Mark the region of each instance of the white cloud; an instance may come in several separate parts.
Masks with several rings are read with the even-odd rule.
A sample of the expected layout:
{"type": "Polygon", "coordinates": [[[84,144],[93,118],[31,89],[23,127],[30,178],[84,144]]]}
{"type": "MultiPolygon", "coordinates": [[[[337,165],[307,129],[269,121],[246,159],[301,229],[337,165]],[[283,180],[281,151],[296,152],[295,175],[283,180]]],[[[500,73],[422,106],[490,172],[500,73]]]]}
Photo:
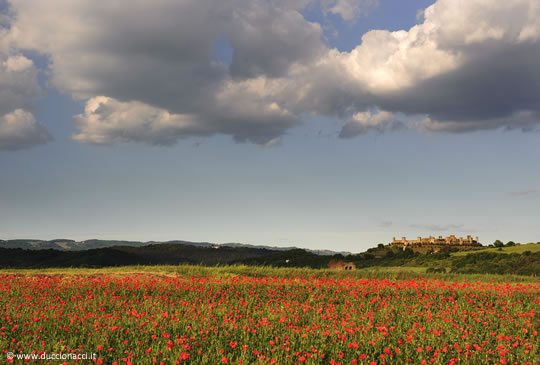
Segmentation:
{"type": "Polygon", "coordinates": [[[396,31],[374,30],[366,33],[362,38],[362,43],[349,53],[341,53],[339,61],[346,67],[347,73],[372,92],[386,92],[411,87],[422,81],[464,67],[471,58],[481,56],[484,50],[476,48],[479,44],[494,41],[503,46],[507,44],[517,44],[523,42],[522,32],[529,26],[531,21],[527,18],[531,11],[538,13],[537,1],[527,0],[518,0],[501,3],[497,1],[471,1],[463,3],[452,0],[440,0],[425,10],[425,19],[423,23],[415,26],[407,31],[396,31]]]}
{"type": "Polygon", "coordinates": [[[255,78],[262,75],[273,78],[284,76],[295,65],[308,63],[322,56],[326,49],[321,39],[323,30],[319,24],[306,21],[300,12],[287,6],[283,3],[280,7],[271,1],[252,1],[237,3],[238,7],[234,9],[231,24],[226,27],[231,46],[234,50],[230,72],[234,78],[255,78]]]}
{"type": "Polygon", "coordinates": [[[488,41],[496,41],[511,42],[531,40],[540,35],[536,32],[539,21],[538,17],[540,10],[537,0],[514,0],[503,2],[492,0],[479,0],[463,2],[448,0],[440,0],[425,10],[426,23],[436,27],[433,31],[433,37],[443,48],[453,48],[482,43],[488,41]],[[535,31],[528,30],[536,27],[535,31]]]}
{"type": "Polygon", "coordinates": [[[355,20],[363,15],[367,15],[367,13],[378,5],[379,0],[322,0],[323,9],[325,13],[330,13],[340,15],[342,19],[349,22],[355,20]]]}
{"type": "MultiPolygon", "coordinates": [[[[247,141],[262,145],[275,144],[290,129],[300,124],[303,114],[322,115],[340,118],[345,124],[340,136],[349,137],[373,130],[381,132],[406,127],[430,131],[462,132],[498,128],[532,130],[538,127],[540,108],[537,97],[540,93],[540,6],[537,0],[473,0],[469,1],[439,0],[423,12],[423,22],[405,31],[374,30],[364,34],[360,43],[349,53],[324,46],[321,26],[305,19],[299,11],[311,1],[257,0],[202,0],[139,2],[118,2],[114,5],[87,0],[55,0],[53,4],[37,0],[11,0],[13,17],[8,28],[1,28],[0,49],[30,49],[49,56],[51,81],[54,86],[87,103],[86,113],[73,118],[79,131],[73,136],[78,141],[92,143],[142,142],[152,144],[170,144],[186,136],[224,134],[240,142],[247,141]],[[232,63],[228,65],[214,61],[217,39],[226,41],[233,48],[232,63]],[[398,121],[395,115],[405,115],[409,121],[416,116],[419,122],[398,121]]],[[[8,113],[35,97],[31,82],[10,82],[9,86],[0,89],[0,114],[8,113]]],[[[362,15],[377,1],[326,0],[321,2],[324,11],[336,14],[349,22],[362,15]]],[[[23,56],[10,51],[11,60],[3,59],[4,72],[32,79],[37,71],[23,56]]]]}
{"type": "Polygon", "coordinates": [[[430,27],[415,26],[409,31],[390,32],[386,31],[371,31],[362,36],[362,44],[357,47],[349,53],[340,54],[340,62],[351,77],[371,92],[382,93],[409,87],[420,81],[457,68],[463,62],[461,54],[439,48],[438,44],[430,37],[430,27]]]}
{"type": "Polygon", "coordinates": [[[430,132],[444,132],[463,133],[478,130],[493,129],[503,127],[509,130],[516,129],[520,129],[524,131],[540,131],[540,115],[535,111],[518,111],[506,117],[478,120],[444,121],[433,120],[428,116],[416,122],[411,123],[411,127],[430,132]]]}
{"type": "Polygon", "coordinates": [[[288,80],[284,79],[269,79],[264,76],[242,81],[228,80],[217,93],[215,97],[214,113],[227,123],[214,120],[214,128],[222,133],[231,134],[238,141],[250,140],[253,142],[265,145],[281,136],[286,130],[300,123],[300,118],[287,108],[282,96],[286,91],[288,80]]]}
{"type": "Polygon", "coordinates": [[[342,138],[348,138],[367,133],[370,131],[376,131],[381,133],[391,129],[395,130],[404,128],[404,124],[402,122],[398,121],[394,114],[384,111],[380,111],[376,113],[369,111],[365,112],[359,112],[353,115],[351,119],[342,129],[339,136],[342,138]]]}
{"type": "MultiPolygon", "coordinates": [[[[301,79],[301,83],[310,85],[302,102],[308,110],[349,120],[357,113],[369,111],[375,107],[393,113],[402,113],[408,116],[425,115],[425,122],[407,125],[425,130],[458,132],[498,128],[532,130],[539,124],[540,105],[536,96],[540,94],[540,44],[537,31],[540,15],[537,0],[516,0],[503,3],[495,0],[469,1],[440,0],[424,11],[424,22],[409,29],[395,32],[376,30],[368,32],[362,37],[362,43],[350,52],[330,51],[308,69],[309,76],[301,79]]],[[[345,128],[359,125],[348,123],[345,128]]]]}
{"type": "MultiPolygon", "coordinates": [[[[230,0],[217,3],[209,0],[187,1],[160,0],[152,3],[138,2],[126,2],[126,6],[108,6],[92,1],[55,0],[55,6],[38,1],[14,1],[13,6],[17,15],[11,27],[10,42],[21,48],[37,50],[50,58],[50,72],[53,85],[79,99],[87,101],[99,96],[105,96],[120,103],[136,103],[168,112],[172,115],[189,115],[199,124],[186,130],[176,127],[166,139],[173,140],[195,133],[231,135],[237,142],[248,141],[263,145],[282,135],[300,119],[284,108],[281,101],[262,95],[242,91],[241,86],[255,85],[261,77],[269,85],[274,78],[286,77],[291,69],[317,58],[325,51],[320,25],[306,21],[298,11],[305,5],[305,1],[230,0]],[[229,68],[214,61],[215,42],[224,38],[234,49],[232,62],[229,68]]],[[[125,132],[122,138],[116,135],[105,137],[101,135],[111,117],[89,121],[85,124],[77,117],[77,125],[87,128],[76,135],[77,140],[88,142],[103,140],[110,141],[129,140],[163,145],[163,140],[152,123],[139,124],[136,133],[125,132]],[[89,133],[90,125],[100,124],[99,133],[89,133]],[[141,139],[141,128],[150,128],[141,139]]],[[[115,125],[126,130],[135,127],[131,119],[121,120],[122,114],[115,113],[115,125]]]]}
{"type": "Polygon", "coordinates": [[[170,114],[167,110],[153,107],[139,102],[122,102],[103,96],[98,96],[90,99],[86,104],[84,114],[76,115],[74,121],[80,132],[72,137],[76,140],[83,143],[106,144],[121,143],[133,141],[164,145],[174,143],[184,135],[207,134],[193,115],[170,114]]]}
{"type": "Polygon", "coordinates": [[[19,54],[3,54],[0,50],[0,116],[16,109],[25,107],[31,101],[41,96],[41,91],[37,81],[37,71],[31,60],[19,54]]]}
{"type": "Polygon", "coordinates": [[[46,128],[42,125],[36,122],[34,116],[30,113],[21,109],[17,109],[12,112],[0,116],[0,150],[16,150],[30,147],[50,141],[51,137],[46,128]]]}
{"type": "Polygon", "coordinates": [[[191,136],[206,136],[219,133],[231,135],[238,142],[248,141],[266,146],[272,146],[278,143],[283,132],[298,121],[297,117],[274,102],[270,102],[264,97],[271,91],[270,80],[257,79],[241,82],[228,81],[215,98],[215,103],[201,121],[200,115],[171,113],[165,109],[152,106],[138,101],[122,102],[112,98],[103,96],[93,97],[87,101],[84,113],[74,116],[73,120],[79,131],[72,138],[82,143],[109,144],[131,142],[141,142],[153,145],[169,145],[175,143],[180,139],[191,136]]]}
{"type": "Polygon", "coordinates": [[[8,58],[4,61],[2,65],[6,72],[22,72],[26,70],[31,69],[33,66],[33,62],[27,58],[21,55],[16,55],[18,56],[13,56],[8,58]]]}
{"type": "MultiPolygon", "coordinates": [[[[0,40],[0,150],[17,150],[48,142],[52,139],[45,126],[39,124],[28,110],[33,100],[42,95],[37,79],[37,70],[31,60],[9,48],[6,43],[0,40]]],[[[0,29],[0,37],[4,35],[0,29]]]]}

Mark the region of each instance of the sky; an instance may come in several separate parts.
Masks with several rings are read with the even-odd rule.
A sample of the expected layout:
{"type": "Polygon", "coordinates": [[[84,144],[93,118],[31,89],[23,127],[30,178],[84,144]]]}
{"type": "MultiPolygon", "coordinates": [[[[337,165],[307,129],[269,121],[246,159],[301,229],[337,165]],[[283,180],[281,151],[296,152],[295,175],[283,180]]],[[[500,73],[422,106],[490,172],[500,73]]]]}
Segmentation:
{"type": "Polygon", "coordinates": [[[396,237],[465,235],[479,236],[481,242],[505,241],[540,242],[540,5],[537,0],[408,0],[176,0],[95,2],[90,0],[0,0],[0,238],[72,239],[181,240],[259,244],[360,252],[396,237]]]}

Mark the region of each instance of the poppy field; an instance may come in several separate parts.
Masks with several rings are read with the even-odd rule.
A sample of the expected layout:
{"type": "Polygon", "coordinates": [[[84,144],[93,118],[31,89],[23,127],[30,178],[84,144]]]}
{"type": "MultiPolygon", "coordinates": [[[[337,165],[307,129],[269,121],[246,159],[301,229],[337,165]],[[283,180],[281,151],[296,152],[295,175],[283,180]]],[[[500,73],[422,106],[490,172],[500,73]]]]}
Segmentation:
{"type": "MultiPolygon", "coordinates": [[[[0,361],[5,362],[8,354],[77,353],[96,353],[95,363],[114,364],[226,363],[237,364],[291,364],[295,363],[364,364],[412,363],[417,364],[489,363],[534,364],[539,363],[538,326],[539,282],[511,283],[488,281],[452,281],[419,277],[403,280],[374,279],[349,277],[335,278],[299,275],[290,277],[239,275],[225,277],[175,274],[161,275],[146,273],[114,274],[20,274],[0,273],[0,361]]],[[[11,358],[7,362],[20,363],[24,361],[11,358]]]]}

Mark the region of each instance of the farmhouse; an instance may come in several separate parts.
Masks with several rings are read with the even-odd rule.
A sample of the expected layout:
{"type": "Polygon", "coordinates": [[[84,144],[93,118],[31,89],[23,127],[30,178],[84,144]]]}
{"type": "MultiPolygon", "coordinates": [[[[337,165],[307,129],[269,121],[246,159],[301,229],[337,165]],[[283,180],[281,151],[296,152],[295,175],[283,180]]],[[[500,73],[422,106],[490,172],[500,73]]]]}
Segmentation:
{"type": "Polygon", "coordinates": [[[355,264],[352,262],[347,262],[341,261],[331,260],[328,265],[330,269],[345,270],[355,270],[356,268],[355,264]]]}

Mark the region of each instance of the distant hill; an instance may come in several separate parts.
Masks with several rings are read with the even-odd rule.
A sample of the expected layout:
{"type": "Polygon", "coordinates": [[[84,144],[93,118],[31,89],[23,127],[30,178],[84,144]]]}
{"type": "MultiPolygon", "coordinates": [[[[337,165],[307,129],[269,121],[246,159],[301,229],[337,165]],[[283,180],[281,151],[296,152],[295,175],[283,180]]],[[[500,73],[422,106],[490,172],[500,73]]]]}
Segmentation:
{"type": "MultiPolygon", "coordinates": [[[[0,248],[0,268],[25,268],[83,267],[94,268],[113,266],[144,265],[167,265],[192,264],[210,266],[234,264],[281,267],[297,267],[326,268],[331,260],[352,261],[358,269],[374,267],[420,267],[430,272],[447,272],[472,274],[479,273],[531,275],[540,275],[540,250],[526,250],[520,253],[512,253],[504,254],[482,250],[454,257],[451,252],[436,252],[425,254],[408,249],[404,250],[382,245],[370,249],[363,253],[345,256],[340,254],[328,255],[320,255],[301,249],[278,250],[237,245],[233,247],[225,245],[216,245],[208,243],[186,244],[176,241],[172,243],[147,244],[139,242],[128,242],[133,246],[123,245],[79,250],[0,248]]],[[[64,248],[69,241],[59,240],[48,244],[61,244],[64,248]]],[[[96,240],[91,244],[99,245],[104,243],[96,240]]],[[[126,243],[124,241],[105,241],[110,242],[126,243]]]]}
{"type": "Polygon", "coordinates": [[[235,247],[246,247],[267,249],[275,251],[288,251],[300,249],[317,255],[326,256],[332,256],[338,254],[345,256],[353,254],[351,252],[345,251],[318,250],[307,249],[294,246],[284,247],[280,247],[260,245],[254,245],[238,243],[224,243],[220,246],[235,247]]]}
{"type": "Polygon", "coordinates": [[[277,251],[264,248],[195,245],[172,243],[161,243],[136,247],[130,246],[117,246],[84,250],[66,250],[46,249],[32,250],[17,248],[0,248],[0,268],[35,268],[58,267],[99,267],[137,265],[167,265],[190,264],[212,266],[230,264],[241,264],[296,267],[326,267],[330,258],[334,257],[343,258],[343,255],[325,256],[317,255],[302,249],[282,250],[277,251]]]}
{"type": "Polygon", "coordinates": [[[151,243],[140,242],[136,241],[103,240],[92,239],[83,241],[77,241],[69,239],[55,239],[50,241],[34,239],[16,239],[12,240],[0,240],[0,248],[18,248],[28,250],[48,250],[50,249],[64,251],[76,251],[103,248],[115,246],[123,246],[140,247],[151,243]]]}
{"type": "MultiPolygon", "coordinates": [[[[540,242],[536,242],[538,243],[533,243],[521,244],[513,246],[507,246],[499,248],[494,247],[490,248],[485,248],[482,252],[486,253],[487,252],[493,253],[508,254],[514,253],[521,254],[527,251],[534,252],[540,252],[540,242]]],[[[456,252],[451,254],[454,256],[463,256],[467,254],[467,252],[456,252]]]]}
{"type": "Polygon", "coordinates": [[[38,268],[43,267],[95,267],[137,265],[175,265],[184,263],[208,265],[228,264],[245,259],[267,255],[272,251],[264,249],[220,247],[219,249],[189,245],[165,243],[161,244],[154,244],[137,247],[127,246],[118,246],[77,251],[45,249],[39,250],[27,250],[19,248],[12,249],[0,248],[0,267],[38,268]]]}
{"type": "MultiPolygon", "coordinates": [[[[174,240],[162,242],[160,241],[149,241],[145,242],[137,241],[109,240],[90,239],[83,241],[77,241],[69,239],[40,240],[36,239],[16,239],[12,240],[0,240],[0,248],[18,248],[28,250],[46,250],[50,249],[64,251],[78,251],[119,246],[130,247],[140,247],[152,245],[169,244],[173,244],[186,245],[198,247],[213,247],[217,246],[224,247],[231,247],[235,248],[239,247],[264,249],[276,251],[284,251],[296,249],[298,247],[277,247],[261,245],[254,245],[238,243],[225,243],[221,244],[206,242],[195,242],[180,240],[174,240]]],[[[316,250],[304,249],[318,255],[331,256],[337,254],[350,255],[350,252],[336,252],[328,250],[316,250]]]]}

